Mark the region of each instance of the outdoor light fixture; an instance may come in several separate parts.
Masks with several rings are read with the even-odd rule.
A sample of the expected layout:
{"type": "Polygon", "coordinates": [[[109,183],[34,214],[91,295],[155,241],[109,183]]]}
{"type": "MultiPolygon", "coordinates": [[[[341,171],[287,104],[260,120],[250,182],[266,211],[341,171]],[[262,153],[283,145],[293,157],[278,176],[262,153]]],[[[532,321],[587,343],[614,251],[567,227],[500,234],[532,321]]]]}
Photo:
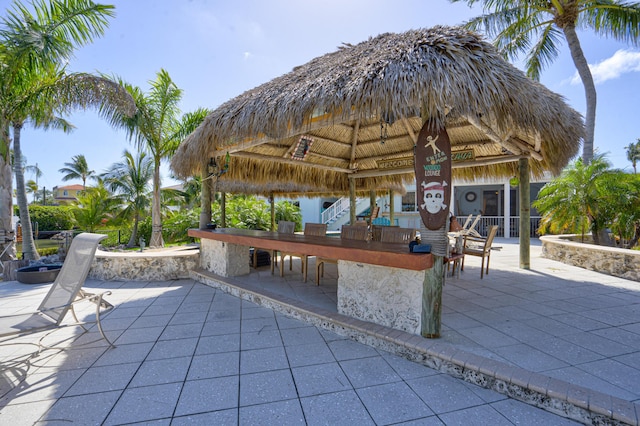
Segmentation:
{"type": "Polygon", "coordinates": [[[219,178],[220,176],[228,171],[230,159],[230,155],[227,151],[224,164],[221,168],[214,157],[210,157],[207,167],[208,178],[214,177],[219,178]]]}

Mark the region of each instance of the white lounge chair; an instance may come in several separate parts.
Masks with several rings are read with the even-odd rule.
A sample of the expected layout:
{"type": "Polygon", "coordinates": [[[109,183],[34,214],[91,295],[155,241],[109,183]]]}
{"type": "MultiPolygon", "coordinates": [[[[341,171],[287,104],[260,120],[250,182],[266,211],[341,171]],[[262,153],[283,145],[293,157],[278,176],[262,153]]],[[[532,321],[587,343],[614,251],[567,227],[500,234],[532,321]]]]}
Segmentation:
{"type": "MultiPolygon", "coordinates": [[[[98,294],[87,293],[81,288],[85,281],[99,243],[106,235],[83,233],[74,238],[62,267],[49,291],[35,312],[0,317],[0,345],[16,337],[63,327],[62,323],[69,309],[76,321],[68,325],[77,325],[88,331],[85,325],[96,323],[100,334],[111,347],[116,347],[104,334],[100,320],[101,308],[109,309],[114,306],[104,300],[103,296],[112,293],[108,291],[98,294]],[[74,305],[83,301],[95,302],[96,308],[95,321],[84,323],[79,321],[74,310],[74,305]]],[[[40,338],[39,347],[43,347],[40,338]]]]}

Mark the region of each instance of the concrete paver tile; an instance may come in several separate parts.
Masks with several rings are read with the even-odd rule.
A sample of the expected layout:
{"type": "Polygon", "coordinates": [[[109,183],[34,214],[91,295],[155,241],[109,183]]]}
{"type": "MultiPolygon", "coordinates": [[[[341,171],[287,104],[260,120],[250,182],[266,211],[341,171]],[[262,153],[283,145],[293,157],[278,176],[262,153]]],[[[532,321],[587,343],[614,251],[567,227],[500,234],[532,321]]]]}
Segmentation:
{"type": "Polygon", "coordinates": [[[104,423],[106,425],[117,425],[125,423],[147,422],[164,419],[170,419],[172,415],[179,397],[182,383],[171,383],[167,384],[126,389],[123,393],[104,423]]]}
{"type": "Polygon", "coordinates": [[[168,358],[167,359],[147,360],[142,363],[139,368],[128,387],[136,387],[156,385],[184,381],[191,362],[191,356],[186,357],[168,358]]]}
{"type": "Polygon", "coordinates": [[[361,388],[356,390],[358,395],[372,417],[376,424],[386,424],[414,420],[430,416],[434,414],[432,410],[414,392],[405,382],[396,382],[386,384],[361,388]]]}
{"type": "Polygon", "coordinates": [[[296,399],[289,400],[244,407],[239,408],[239,423],[242,425],[253,425],[257,426],[268,425],[306,425],[300,402],[296,399]]]}
{"type": "Polygon", "coordinates": [[[238,407],[239,380],[239,376],[229,376],[216,378],[197,380],[192,380],[185,382],[174,415],[179,416],[202,413],[238,407]]]}
{"type": "Polygon", "coordinates": [[[240,353],[240,370],[241,374],[261,372],[272,370],[287,369],[289,364],[284,347],[272,347],[268,348],[245,350],[240,353]]]}
{"type": "Polygon", "coordinates": [[[217,425],[234,426],[238,425],[238,408],[224,410],[207,412],[206,413],[172,417],[171,426],[206,426],[217,425]]]}
{"type": "Polygon", "coordinates": [[[439,414],[463,409],[480,405],[484,403],[482,399],[456,379],[447,375],[442,374],[438,375],[406,381],[413,390],[428,406],[434,413],[439,414]]]}
{"type": "Polygon", "coordinates": [[[254,405],[286,400],[297,399],[297,394],[291,371],[287,369],[283,369],[250,374],[244,374],[240,376],[240,406],[254,405]]]}
{"type": "Polygon", "coordinates": [[[291,369],[300,398],[301,397],[316,395],[352,389],[348,379],[344,374],[338,363],[329,363],[293,368],[291,369]]]}
{"type": "Polygon", "coordinates": [[[353,390],[344,390],[346,391],[322,394],[301,398],[301,402],[307,421],[309,425],[343,424],[348,425],[376,425],[361,400],[353,390]]]}
{"type": "Polygon", "coordinates": [[[195,353],[197,355],[203,355],[213,353],[236,351],[240,350],[240,334],[225,334],[221,335],[218,335],[199,337],[195,353]]]}
{"type": "Polygon", "coordinates": [[[105,419],[119,398],[123,391],[106,392],[60,398],[55,403],[39,420],[39,423],[44,424],[66,423],[71,424],[101,424],[105,419]]]}
{"type": "Polygon", "coordinates": [[[339,363],[342,369],[354,388],[359,388],[396,382],[401,380],[400,376],[395,372],[382,356],[381,356],[342,361],[339,363]]]}
{"type": "Polygon", "coordinates": [[[239,375],[240,352],[232,351],[234,352],[225,352],[194,356],[191,363],[187,376],[187,380],[193,380],[214,378],[235,375],[239,375]]]}
{"type": "Polygon", "coordinates": [[[82,375],[65,394],[64,396],[71,396],[125,389],[139,368],[140,362],[92,367],[85,371],[82,375]]]}

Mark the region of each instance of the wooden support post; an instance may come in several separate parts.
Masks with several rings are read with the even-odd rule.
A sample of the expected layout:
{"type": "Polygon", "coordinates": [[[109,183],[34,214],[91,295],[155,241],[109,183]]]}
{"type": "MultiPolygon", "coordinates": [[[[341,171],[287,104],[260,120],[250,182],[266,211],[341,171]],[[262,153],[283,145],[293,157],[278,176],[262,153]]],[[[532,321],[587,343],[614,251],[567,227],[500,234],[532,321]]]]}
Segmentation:
{"type": "Polygon", "coordinates": [[[199,225],[200,229],[205,229],[207,224],[211,223],[212,218],[211,199],[211,179],[207,179],[207,169],[205,165],[202,173],[201,188],[201,209],[199,225]]]}
{"type": "Polygon", "coordinates": [[[355,224],[356,220],[357,220],[356,215],[356,201],[355,180],[353,179],[349,179],[349,188],[350,210],[350,223],[351,225],[355,224]]]}
{"type": "Polygon", "coordinates": [[[442,300],[442,290],[444,282],[444,257],[434,255],[434,260],[433,267],[425,271],[423,287],[421,328],[421,336],[429,338],[436,338],[440,337],[442,300]]]}
{"type": "Polygon", "coordinates": [[[519,197],[520,207],[519,237],[520,255],[520,268],[525,269],[530,269],[530,233],[531,229],[530,218],[530,178],[529,163],[527,158],[523,158],[519,160],[519,185],[520,193],[519,197]]]}
{"type": "Polygon", "coordinates": [[[389,216],[391,226],[395,225],[394,198],[394,192],[393,190],[389,190],[388,195],[389,193],[389,216]]]}
{"type": "Polygon", "coordinates": [[[222,228],[226,228],[226,193],[222,192],[220,194],[220,199],[221,219],[221,224],[220,224],[222,228]]]}
{"type": "Polygon", "coordinates": [[[374,189],[371,189],[370,192],[370,213],[372,214],[374,210],[374,209],[377,205],[376,198],[376,193],[374,189]]]}
{"type": "Polygon", "coordinates": [[[271,225],[270,229],[271,231],[275,231],[276,230],[275,209],[275,202],[273,193],[270,193],[269,197],[270,207],[271,225]]]}

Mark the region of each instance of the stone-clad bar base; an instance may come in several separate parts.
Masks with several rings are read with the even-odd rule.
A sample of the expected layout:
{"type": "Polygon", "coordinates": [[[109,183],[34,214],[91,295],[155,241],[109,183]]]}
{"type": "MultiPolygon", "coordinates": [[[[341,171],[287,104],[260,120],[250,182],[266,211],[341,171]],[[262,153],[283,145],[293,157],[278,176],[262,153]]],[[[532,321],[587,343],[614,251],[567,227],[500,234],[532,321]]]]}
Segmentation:
{"type": "Polygon", "coordinates": [[[501,362],[476,355],[456,348],[437,339],[427,339],[418,335],[365,321],[323,309],[261,289],[249,288],[247,284],[232,277],[223,277],[201,269],[190,271],[192,279],[221,290],[238,297],[272,309],[283,314],[363,343],[395,354],[466,381],[501,393],[509,397],[535,406],[564,417],[590,425],[638,425],[637,414],[633,403],[501,362]]]}
{"type": "Polygon", "coordinates": [[[421,335],[421,318],[423,283],[426,271],[414,271],[400,268],[386,267],[341,260],[338,260],[339,275],[337,290],[337,309],[339,313],[352,317],[411,333],[421,335]]]}

